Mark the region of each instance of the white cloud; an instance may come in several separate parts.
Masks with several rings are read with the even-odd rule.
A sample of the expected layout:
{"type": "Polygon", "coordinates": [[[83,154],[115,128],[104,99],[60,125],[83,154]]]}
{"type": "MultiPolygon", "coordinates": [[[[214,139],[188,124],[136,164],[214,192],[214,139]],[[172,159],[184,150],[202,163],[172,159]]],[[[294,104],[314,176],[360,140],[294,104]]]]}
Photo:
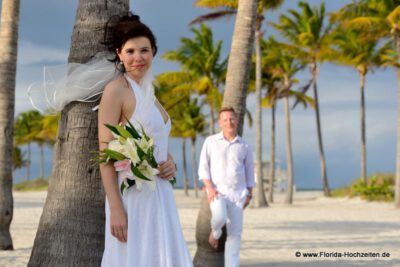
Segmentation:
{"type": "Polygon", "coordinates": [[[18,65],[25,65],[42,64],[48,62],[67,62],[69,52],[70,51],[52,47],[48,47],[25,41],[20,43],[18,53],[18,65]]]}

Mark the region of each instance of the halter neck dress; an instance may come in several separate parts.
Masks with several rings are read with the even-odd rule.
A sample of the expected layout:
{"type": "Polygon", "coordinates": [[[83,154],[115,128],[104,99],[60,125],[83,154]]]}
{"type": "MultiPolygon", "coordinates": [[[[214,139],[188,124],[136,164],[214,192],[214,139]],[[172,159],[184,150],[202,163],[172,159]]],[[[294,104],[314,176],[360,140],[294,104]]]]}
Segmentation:
{"type": "MultiPolygon", "coordinates": [[[[111,234],[110,225],[110,215],[109,204],[106,198],[106,213],[105,246],[101,266],[106,267],[189,267],[193,265],[186,243],[183,236],[172,188],[170,182],[160,178],[156,178],[156,191],[151,191],[149,186],[145,183],[140,191],[134,186],[130,188],[121,196],[128,220],[128,237],[126,243],[120,242],[111,234]]],[[[146,133],[154,139],[155,147],[155,157],[158,162],[167,161],[168,138],[171,127],[170,118],[165,122],[155,103],[145,107],[140,104],[144,96],[142,89],[136,82],[127,77],[136,98],[136,108],[130,121],[135,127],[142,125],[146,133]]],[[[122,179],[118,176],[118,184],[122,184],[122,179]]]]}

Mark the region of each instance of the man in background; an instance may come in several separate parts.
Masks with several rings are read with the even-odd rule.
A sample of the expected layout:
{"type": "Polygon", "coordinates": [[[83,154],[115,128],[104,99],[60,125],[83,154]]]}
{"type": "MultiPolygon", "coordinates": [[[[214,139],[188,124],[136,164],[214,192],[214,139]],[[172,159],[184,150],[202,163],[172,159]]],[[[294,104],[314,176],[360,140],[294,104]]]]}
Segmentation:
{"type": "Polygon", "coordinates": [[[211,211],[211,232],[209,236],[209,242],[212,247],[217,248],[219,239],[222,233],[222,228],[226,223],[227,229],[227,240],[225,246],[225,267],[238,267],[240,262],[240,250],[241,236],[243,225],[243,211],[250,203],[252,196],[252,190],[254,186],[254,167],[253,163],[252,152],[248,144],[237,134],[238,116],[233,108],[222,108],[219,113],[219,125],[222,131],[220,133],[207,137],[203,145],[200,157],[198,174],[200,179],[204,184],[206,188],[211,211]]]}

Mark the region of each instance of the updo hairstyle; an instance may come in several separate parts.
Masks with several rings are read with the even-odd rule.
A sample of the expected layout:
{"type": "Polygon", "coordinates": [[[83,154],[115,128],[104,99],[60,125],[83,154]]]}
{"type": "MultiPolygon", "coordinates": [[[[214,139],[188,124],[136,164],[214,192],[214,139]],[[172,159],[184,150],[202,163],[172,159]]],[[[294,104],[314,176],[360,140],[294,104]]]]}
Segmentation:
{"type": "Polygon", "coordinates": [[[129,12],[125,15],[115,15],[110,18],[107,22],[105,26],[104,35],[104,43],[109,51],[116,56],[110,61],[115,63],[117,67],[121,63],[116,51],[121,51],[122,46],[131,38],[144,37],[148,38],[152,47],[153,51],[153,56],[155,56],[157,52],[157,48],[156,39],[153,33],[148,26],[141,22],[139,16],[135,15],[131,12],[129,12]]]}

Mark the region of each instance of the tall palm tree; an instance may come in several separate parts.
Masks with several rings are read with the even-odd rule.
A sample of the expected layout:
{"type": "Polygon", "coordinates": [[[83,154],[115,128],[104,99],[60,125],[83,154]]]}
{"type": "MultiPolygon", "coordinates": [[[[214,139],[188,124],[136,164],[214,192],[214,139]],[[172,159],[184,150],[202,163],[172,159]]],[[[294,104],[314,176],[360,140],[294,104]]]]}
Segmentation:
{"type": "MultiPolygon", "coordinates": [[[[393,45],[397,55],[397,64],[400,64],[400,0],[364,0],[350,3],[341,8],[338,13],[335,14],[336,18],[343,20],[347,23],[347,26],[362,30],[367,36],[382,37],[382,38],[393,37],[393,45]]],[[[395,206],[400,209],[400,104],[398,109],[397,136],[397,149],[396,172],[395,195],[395,206]]],[[[400,100],[400,69],[397,67],[398,94],[400,100]]]]}
{"type": "Polygon", "coordinates": [[[325,55],[329,52],[330,44],[330,36],[332,24],[326,25],[326,15],[324,2],[321,3],[319,7],[312,7],[306,2],[299,2],[298,5],[301,10],[300,12],[292,9],[288,10],[289,15],[284,14],[280,16],[279,23],[271,23],[287,40],[286,46],[301,60],[309,65],[312,78],[312,86],[314,95],[318,142],[321,168],[321,176],[324,195],[328,196],[330,192],[326,167],[326,163],[323,145],[318,94],[317,87],[318,63],[325,60],[325,55]]]}
{"type": "Polygon", "coordinates": [[[35,122],[39,120],[38,118],[41,116],[39,112],[34,110],[19,113],[15,120],[14,127],[14,141],[17,146],[23,145],[27,145],[27,154],[26,175],[26,179],[29,180],[30,178],[31,154],[31,144],[34,140],[35,135],[34,132],[35,122]]]}
{"type": "MultiPolygon", "coordinates": [[[[239,0],[238,5],[238,9],[234,29],[226,79],[226,83],[223,100],[223,106],[228,107],[233,107],[239,116],[238,134],[242,136],[244,115],[246,108],[246,93],[248,88],[251,65],[251,57],[253,48],[255,27],[257,0],[239,0]]],[[[218,248],[217,252],[210,247],[208,243],[208,238],[210,231],[210,223],[211,213],[205,195],[202,200],[202,205],[199,212],[196,227],[196,233],[197,249],[194,261],[194,266],[208,266],[210,267],[223,265],[224,251],[218,248]]],[[[224,243],[224,237],[219,240],[224,243]]],[[[225,246],[219,245],[220,248],[225,246]]]]}
{"type": "Polygon", "coordinates": [[[10,226],[13,216],[12,176],[12,159],[13,137],[14,112],[15,100],[15,88],[16,72],[18,33],[20,2],[19,0],[2,0],[0,32],[0,131],[3,135],[0,139],[0,227],[0,250],[13,250],[13,244],[10,232],[10,226]]]}
{"type": "Polygon", "coordinates": [[[366,155],[366,126],[365,85],[366,75],[375,68],[387,66],[391,64],[394,60],[390,57],[391,49],[391,44],[387,43],[380,47],[380,40],[378,39],[363,38],[361,30],[349,30],[338,28],[335,32],[335,36],[333,44],[335,48],[332,54],[332,61],[336,63],[353,67],[358,71],[360,83],[360,110],[361,144],[361,155],[360,170],[361,178],[367,183],[367,173],[366,168],[367,164],[366,155]]]}
{"type": "Polygon", "coordinates": [[[210,134],[215,133],[215,112],[220,108],[222,97],[219,88],[225,78],[227,59],[221,59],[221,55],[222,41],[218,41],[216,45],[214,43],[212,30],[203,23],[199,29],[192,28],[191,30],[195,35],[194,39],[186,38],[181,38],[181,46],[175,51],[169,51],[163,55],[163,58],[170,61],[176,61],[180,63],[182,67],[182,72],[174,72],[164,73],[164,79],[170,80],[174,80],[173,76],[185,76],[186,81],[190,84],[189,88],[204,98],[204,101],[208,106],[210,110],[210,120],[209,124],[210,134]]]}
{"type": "Polygon", "coordinates": [[[25,166],[27,161],[25,157],[25,155],[26,153],[21,151],[21,149],[17,146],[13,146],[12,163],[13,161],[13,171],[15,171],[17,169],[21,168],[25,166]]]}
{"type": "MultiPolygon", "coordinates": [[[[305,104],[314,104],[313,100],[303,94],[291,90],[292,85],[297,82],[294,77],[297,72],[303,69],[305,65],[298,61],[295,55],[294,55],[272,37],[270,37],[267,42],[263,42],[264,51],[262,60],[268,63],[265,64],[265,71],[271,73],[271,77],[275,82],[268,96],[274,106],[277,99],[284,99],[285,124],[286,130],[286,154],[287,170],[288,188],[285,202],[292,205],[293,199],[293,188],[294,184],[293,165],[290,118],[289,97],[295,97],[297,101],[303,102],[305,104]]],[[[273,183],[271,183],[270,191],[273,187],[273,183]]]]}
{"type": "Polygon", "coordinates": [[[39,145],[40,151],[40,177],[45,178],[44,161],[44,145],[50,145],[50,146],[54,145],[56,139],[58,124],[60,117],[60,113],[55,114],[57,115],[52,115],[40,116],[37,121],[34,122],[34,130],[32,133],[34,141],[39,145]]]}
{"type": "MultiPolygon", "coordinates": [[[[256,104],[256,115],[255,119],[256,123],[256,149],[255,166],[257,181],[257,185],[256,196],[253,201],[254,206],[259,207],[268,206],[264,191],[262,167],[262,123],[261,92],[262,85],[261,54],[262,25],[265,11],[277,8],[283,3],[283,0],[259,0],[257,6],[256,24],[255,33],[255,49],[256,67],[255,69],[256,73],[255,78],[256,82],[255,86],[256,104]]],[[[202,0],[198,0],[195,5],[200,7],[217,8],[217,11],[204,15],[200,16],[191,22],[194,23],[229,16],[236,13],[238,1],[226,0],[218,1],[202,0]]]]}
{"type": "MultiPolygon", "coordinates": [[[[48,193],[36,236],[28,266],[99,266],[101,261],[104,248],[104,203],[105,199],[103,191],[98,167],[93,165],[90,161],[92,151],[98,150],[97,126],[97,114],[91,110],[98,103],[83,103],[72,102],[62,110],[54,154],[54,167],[50,177],[48,193]]],[[[101,43],[104,34],[102,30],[107,20],[113,15],[129,12],[129,4],[128,0],[115,1],[79,0],[75,25],[73,30],[71,47],[68,62],[85,63],[97,52],[106,50],[101,43]]]]}

